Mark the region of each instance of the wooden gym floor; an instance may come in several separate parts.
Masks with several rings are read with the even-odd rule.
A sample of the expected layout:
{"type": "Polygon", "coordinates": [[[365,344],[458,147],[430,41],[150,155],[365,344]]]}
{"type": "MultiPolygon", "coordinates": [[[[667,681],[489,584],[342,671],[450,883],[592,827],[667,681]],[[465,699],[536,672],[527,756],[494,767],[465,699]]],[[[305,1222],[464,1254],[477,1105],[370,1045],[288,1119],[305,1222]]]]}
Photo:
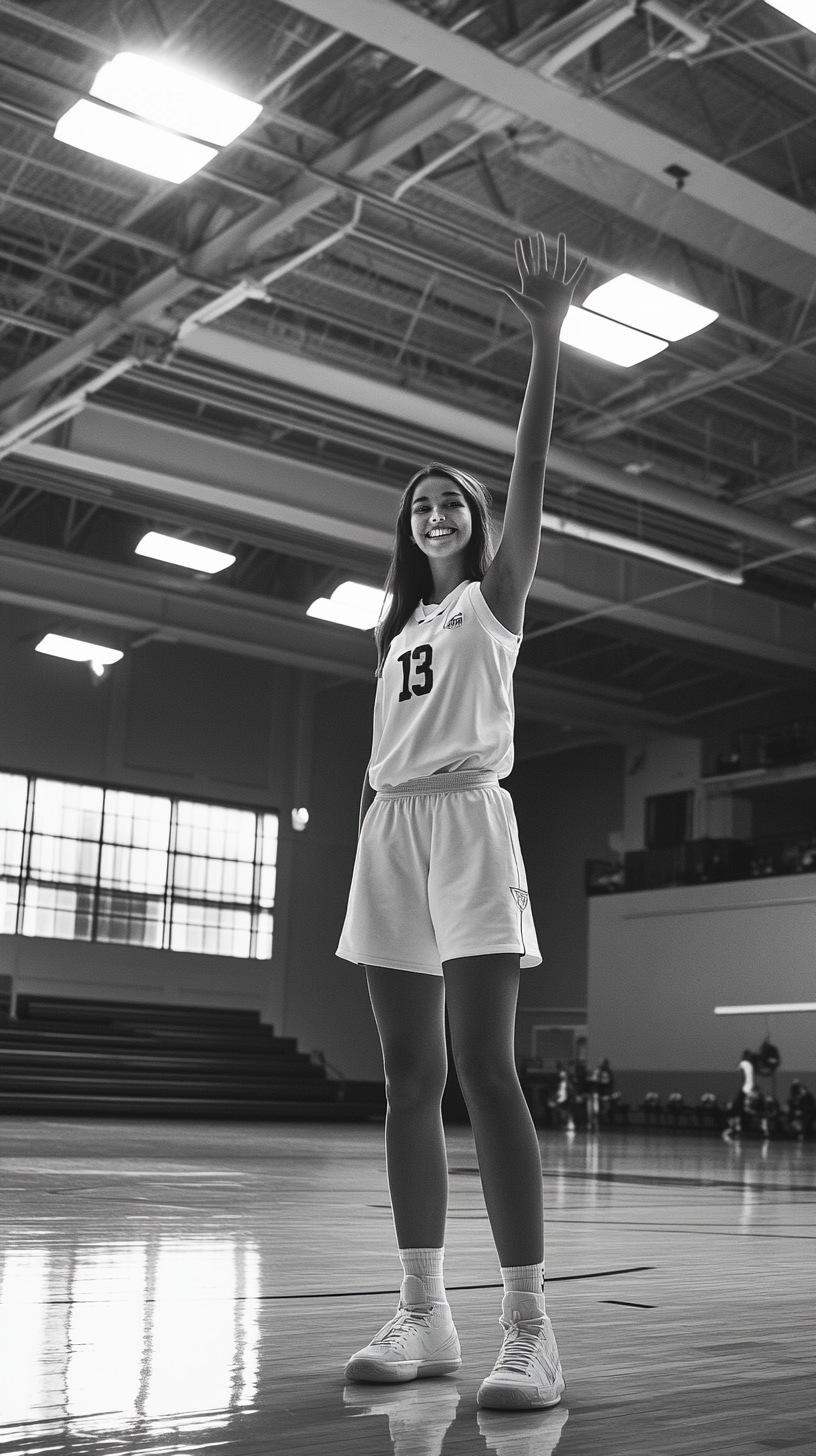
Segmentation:
{"type": "Polygon", "coordinates": [[[451,1198],[445,1273],[465,1359],[458,1377],[399,1386],[344,1385],[342,1364],[393,1312],[400,1277],[384,1173],[381,1126],[126,1122],[12,1117],[0,1119],[0,1456],[61,1452],[103,1456],[214,1451],[226,1455],[422,1456],[488,1452],[511,1456],[694,1456],[816,1453],[815,1224],[816,1144],[726,1144],[718,1138],[662,1134],[541,1134],[548,1222],[548,1307],[559,1339],[568,1392],[556,1411],[522,1414],[477,1411],[475,1394],[499,1347],[500,1275],[484,1209],[469,1129],[448,1130],[451,1198]]]}

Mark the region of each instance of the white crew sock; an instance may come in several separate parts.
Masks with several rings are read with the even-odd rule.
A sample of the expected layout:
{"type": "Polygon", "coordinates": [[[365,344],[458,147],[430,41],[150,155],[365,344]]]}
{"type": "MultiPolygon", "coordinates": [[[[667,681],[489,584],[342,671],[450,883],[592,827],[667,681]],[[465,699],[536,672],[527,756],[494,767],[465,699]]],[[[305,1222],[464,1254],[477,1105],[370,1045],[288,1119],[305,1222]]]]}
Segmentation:
{"type": "Polygon", "coordinates": [[[437,1303],[448,1303],[443,1278],[443,1267],[444,1247],[440,1248],[418,1248],[400,1249],[399,1254],[405,1277],[412,1275],[422,1280],[428,1300],[437,1303]]]}
{"type": "Polygon", "coordinates": [[[536,1264],[524,1266],[510,1266],[501,1268],[505,1294],[512,1293],[526,1293],[535,1296],[539,1309],[542,1314],[546,1313],[544,1290],[544,1262],[536,1264]]]}

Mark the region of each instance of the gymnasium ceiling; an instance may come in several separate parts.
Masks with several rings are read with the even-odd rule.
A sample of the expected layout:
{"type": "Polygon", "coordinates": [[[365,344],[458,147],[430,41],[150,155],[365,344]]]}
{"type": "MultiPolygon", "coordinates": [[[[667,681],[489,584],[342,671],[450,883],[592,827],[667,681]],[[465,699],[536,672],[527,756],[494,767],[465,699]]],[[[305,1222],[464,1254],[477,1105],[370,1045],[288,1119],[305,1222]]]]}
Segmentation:
{"type": "Polygon", "coordinates": [[[545,507],[554,513],[745,573],[738,588],[545,532],[518,671],[519,743],[525,754],[656,728],[715,736],[813,714],[816,578],[816,37],[761,0],[402,0],[26,0],[0,0],[0,602],[35,609],[45,625],[134,649],[159,637],[292,662],[338,677],[370,678],[371,646],[358,632],[305,618],[305,606],[349,575],[380,584],[399,489],[425,459],[453,460],[483,478],[501,508],[529,359],[527,327],[495,285],[514,281],[513,238],[524,231],[566,232],[573,253],[591,259],[580,294],[627,270],[717,309],[717,322],[628,371],[563,346],[545,507]],[[185,183],[171,186],[53,140],[54,125],[111,56],[126,48],[176,61],[263,105],[258,122],[185,183]],[[133,556],[135,541],[153,527],[236,550],[236,565],[212,581],[133,556]],[[45,429],[39,413],[65,400],[45,429]]]}

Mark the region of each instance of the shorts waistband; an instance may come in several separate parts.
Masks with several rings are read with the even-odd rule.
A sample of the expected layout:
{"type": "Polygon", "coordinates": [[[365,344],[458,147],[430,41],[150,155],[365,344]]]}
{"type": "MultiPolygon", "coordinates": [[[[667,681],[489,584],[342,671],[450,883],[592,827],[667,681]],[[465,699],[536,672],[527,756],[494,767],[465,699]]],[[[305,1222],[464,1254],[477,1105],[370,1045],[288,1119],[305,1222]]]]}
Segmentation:
{"type": "Polygon", "coordinates": [[[456,772],[435,774],[431,776],[412,780],[396,785],[387,785],[377,790],[377,797],[384,799],[392,799],[423,795],[433,795],[482,788],[498,787],[499,781],[496,772],[484,770],[468,770],[456,772]]]}

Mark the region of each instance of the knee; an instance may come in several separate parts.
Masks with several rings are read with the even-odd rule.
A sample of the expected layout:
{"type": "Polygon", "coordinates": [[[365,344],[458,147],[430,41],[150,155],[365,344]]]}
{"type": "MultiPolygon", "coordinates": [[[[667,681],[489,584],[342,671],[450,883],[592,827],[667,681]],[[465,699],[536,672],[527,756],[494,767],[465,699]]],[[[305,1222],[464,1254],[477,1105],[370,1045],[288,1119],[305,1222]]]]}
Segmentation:
{"type": "Polygon", "coordinates": [[[394,1111],[412,1111],[441,1104],[447,1073],[446,1057],[418,1056],[409,1050],[403,1048],[392,1051],[385,1059],[386,1093],[389,1110],[394,1111]]]}
{"type": "Polygon", "coordinates": [[[516,1096],[521,1090],[513,1060],[506,1058],[491,1058],[479,1052],[461,1051],[455,1055],[456,1068],[462,1092],[468,1104],[483,1102],[496,1103],[516,1096]]]}

